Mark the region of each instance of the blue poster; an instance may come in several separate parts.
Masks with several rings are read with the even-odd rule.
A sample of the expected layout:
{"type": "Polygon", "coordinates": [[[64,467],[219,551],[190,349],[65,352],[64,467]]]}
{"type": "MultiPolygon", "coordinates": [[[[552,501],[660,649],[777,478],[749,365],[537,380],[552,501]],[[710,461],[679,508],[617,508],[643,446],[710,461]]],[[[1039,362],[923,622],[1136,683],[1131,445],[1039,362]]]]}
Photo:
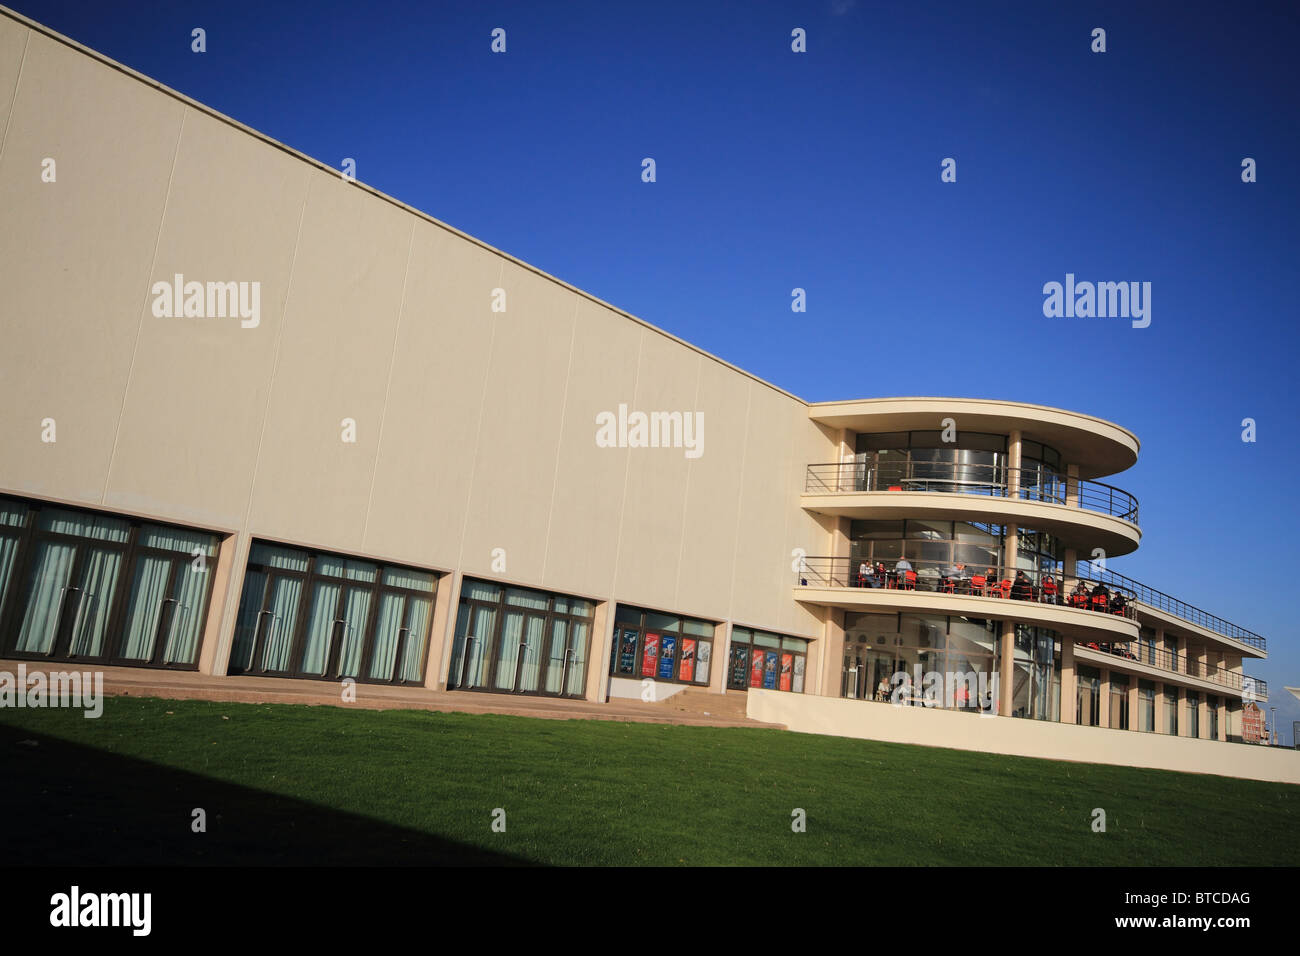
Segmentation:
{"type": "Polygon", "coordinates": [[[775,689],[776,685],[778,669],[778,654],[774,651],[768,651],[765,655],[764,669],[762,686],[766,689],[775,689]]]}
{"type": "Polygon", "coordinates": [[[676,636],[664,634],[662,638],[658,674],[659,679],[672,679],[674,667],[676,636]]]}
{"type": "Polygon", "coordinates": [[[619,673],[630,674],[634,673],[638,631],[626,628],[622,633],[619,655],[619,673]]]}

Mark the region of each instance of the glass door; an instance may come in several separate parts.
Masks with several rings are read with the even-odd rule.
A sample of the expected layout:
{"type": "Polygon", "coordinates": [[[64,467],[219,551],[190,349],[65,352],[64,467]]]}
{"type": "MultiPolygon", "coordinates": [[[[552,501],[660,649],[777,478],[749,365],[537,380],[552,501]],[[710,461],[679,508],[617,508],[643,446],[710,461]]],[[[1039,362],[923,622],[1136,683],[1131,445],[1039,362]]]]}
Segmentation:
{"type": "Polygon", "coordinates": [[[507,607],[496,650],[496,663],[493,689],[508,693],[530,693],[537,692],[545,621],[545,616],[507,607]]]}
{"type": "MultiPolygon", "coordinates": [[[[546,662],[544,694],[552,696],[563,696],[582,697],[585,689],[586,652],[588,626],[586,622],[574,621],[564,618],[554,618],[552,622],[546,662]]],[[[615,654],[619,645],[615,644],[615,654]]]]}
{"type": "Polygon", "coordinates": [[[455,642],[456,658],[452,662],[451,674],[456,675],[456,687],[467,689],[486,689],[488,680],[491,643],[494,639],[498,613],[498,608],[476,604],[462,603],[458,616],[455,642]]]}
{"type": "Polygon", "coordinates": [[[303,577],[278,571],[250,571],[245,578],[245,595],[252,595],[255,600],[248,601],[241,610],[230,667],[231,673],[249,673],[290,677],[290,653],[296,628],[303,587],[303,577]],[[260,600],[256,599],[260,585],[260,600]]]}
{"type": "Polygon", "coordinates": [[[380,595],[374,638],[371,646],[367,671],[369,681],[390,682],[418,682],[421,678],[425,638],[431,613],[432,601],[428,598],[386,591],[380,595]]]}
{"type": "Polygon", "coordinates": [[[732,644],[730,650],[730,658],[728,670],[728,689],[747,690],[749,686],[748,674],[749,658],[749,644],[732,644]]]}
{"type": "Polygon", "coordinates": [[[20,653],[54,655],[58,644],[63,643],[71,629],[72,618],[81,602],[81,590],[72,588],[72,576],[77,548],[74,544],[50,540],[40,540],[36,544],[32,567],[26,586],[25,611],[15,647],[20,653]]]}

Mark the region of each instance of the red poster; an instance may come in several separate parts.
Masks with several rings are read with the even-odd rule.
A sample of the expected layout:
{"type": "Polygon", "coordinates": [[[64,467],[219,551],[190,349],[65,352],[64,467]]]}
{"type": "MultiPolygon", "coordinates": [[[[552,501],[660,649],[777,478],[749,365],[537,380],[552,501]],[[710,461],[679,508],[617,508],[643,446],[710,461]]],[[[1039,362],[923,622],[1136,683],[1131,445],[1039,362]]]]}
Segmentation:
{"type": "Polygon", "coordinates": [[[684,638],[682,642],[681,659],[679,665],[679,678],[684,681],[692,681],[695,661],[695,654],[696,640],[689,638],[684,638]]]}
{"type": "Polygon", "coordinates": [[[779,681],[779,689],[783,691],[789,691],[791,687],[793,660],[793,654],[785,653],[781,657],[781,667],[779,681]]]}
{"type": "Polygon", "coordinates": [[[764,654],[762,650],[754,647],[751,651],[751,660],[750,687],[762,687],[764,668],[764,654]]]}
{"type": "Polygon", "coordinates": [[[655,677],[659,648],[660,636],[656,633],[647,632],[644,637],[644,649],[642,673],[643,677],[655,677]]]}

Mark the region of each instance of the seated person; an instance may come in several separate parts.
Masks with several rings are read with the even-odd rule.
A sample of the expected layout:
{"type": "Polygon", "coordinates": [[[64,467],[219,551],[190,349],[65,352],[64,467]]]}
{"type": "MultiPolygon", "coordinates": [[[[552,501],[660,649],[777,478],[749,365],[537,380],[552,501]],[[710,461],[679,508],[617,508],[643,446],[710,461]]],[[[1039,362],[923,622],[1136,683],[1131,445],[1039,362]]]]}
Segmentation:
{"type": "Polygon", "coordinates": [[[1069,604],[1073,607],[1086,607],[1089,600],[1089,594],[1086,584],[1080,579],[1069,596],[1069,604]]]}
{"type": "Polygon", "coordinates": [[[1026,573],[1022,570],[1017,570],[1010,596],[1014,600],[1028,600],[1032,599],[1032,585],[1026,573]]]}
{"type": "Polygon", "coordinates": [[[1091,605],[1094,610],[1105,612],[1109,610],[1110,599],[1110,595],[1109,591],[1104,584],[1099,582],[1092,591],[1091,596],[1091,605]]]}

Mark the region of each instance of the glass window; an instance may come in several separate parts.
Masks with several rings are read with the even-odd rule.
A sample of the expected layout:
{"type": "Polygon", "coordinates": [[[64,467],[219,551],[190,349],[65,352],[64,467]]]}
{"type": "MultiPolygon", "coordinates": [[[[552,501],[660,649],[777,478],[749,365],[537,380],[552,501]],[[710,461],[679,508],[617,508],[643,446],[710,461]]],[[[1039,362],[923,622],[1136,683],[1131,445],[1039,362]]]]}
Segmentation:
{"type": "MultiPolygon", "coordinates": [[[[449,670],[448,689],[477,690],[544,696],[584,697],[594,603],[555,593],[515,588],[491,591],[471,586],[477,583],[467,578],[462,587],[449,670]]],[[[611,653],[611,673],[631,676],[640,637],[639,627],[624,626],[616,612],[611,653]]],[[[430,611],[420,607],[420,623],[430,611]]],[[[408,655],[407,672],[415,672],[408,655]]]]}
{"type": "Polygon", "coordinates": [[[644,624],[648,628],[677,631],[680,626],[680,618],[655,612],[646,612],[644,624]]]}
{"type": "Polygon", "coordinates": [[[804,693],[807,673],[807,640],[779,635],[740,627],[733,627],[727,675],[728,688],[740,690],[756,687],[799,693],[804,693]]]}
{"type": "Polygon", "coordinates": [[[1109,726],[1113,729],[1128,730],[1130,721],[1128,694],[1129,686],[1129,679],[1127,675],[1111,672],[1110,677],[1109,726]]]}
{"type": "Polygon", "coordinates": [[[264,565],[270,567],[305,572],[307,568],[309,557],[308,553],[279,546],[258,543],[254,543],[251,550],[249,560],[250,564],[264,565]]]}
{"type": "Polygon", "coordinates": [[[322,554],[317,556],[314,568],[315,573],[328,576],[367,582],[374,582],[377,572],[377,567],[374,563],[347,558],[339,556],[322,554]]]}
{"type": "Polygon", "coordinates": [[[42,508],[38,514],[37,529],[40,531],[112,541],[122,543],[126,542],[130,531],[130,521],[96,513],[73,511],[55,508],[42,508]]]}
{"type": "MultiPolygon", "coordinates": [[[[334,679],[351,678],[363,682],[419,684],[423,682],[436,583],[435,573],[397,566],[390,566],[333,553],[315,553],[254,542],[246,571],[228,672],[270,676],[334,679]]],[[[503,592],[499,586],[467,580],[463,592],[473,597],[499,600],[503,592]]]]}
{"type": "Polygon", "coordinates": [[[545,593],[515,588],[507,588],[506,593],[505,604],[541,610],[545,610],[549,603],[549,595],[545,593]]]}
{"type": "Polygon", "coordinates": [[[1165,688],[1163,694],[1164,728],[1164,734],[1178,736],[1178,714],[1179,694],[1177,688],[1165,688]]]}
{"type": "Polygon", "coordinates": [[[187,667],[196,665],[199,641],[207,619],[211,582],[211,562],[196,563],[193,556],[216,557],[220,538],[209,532],[12,499],[0,499],[0,648],[0,652],[62,660],[187,667]],[[31,526],[25,537],[19,531],[29,516],[31,526]]]}

